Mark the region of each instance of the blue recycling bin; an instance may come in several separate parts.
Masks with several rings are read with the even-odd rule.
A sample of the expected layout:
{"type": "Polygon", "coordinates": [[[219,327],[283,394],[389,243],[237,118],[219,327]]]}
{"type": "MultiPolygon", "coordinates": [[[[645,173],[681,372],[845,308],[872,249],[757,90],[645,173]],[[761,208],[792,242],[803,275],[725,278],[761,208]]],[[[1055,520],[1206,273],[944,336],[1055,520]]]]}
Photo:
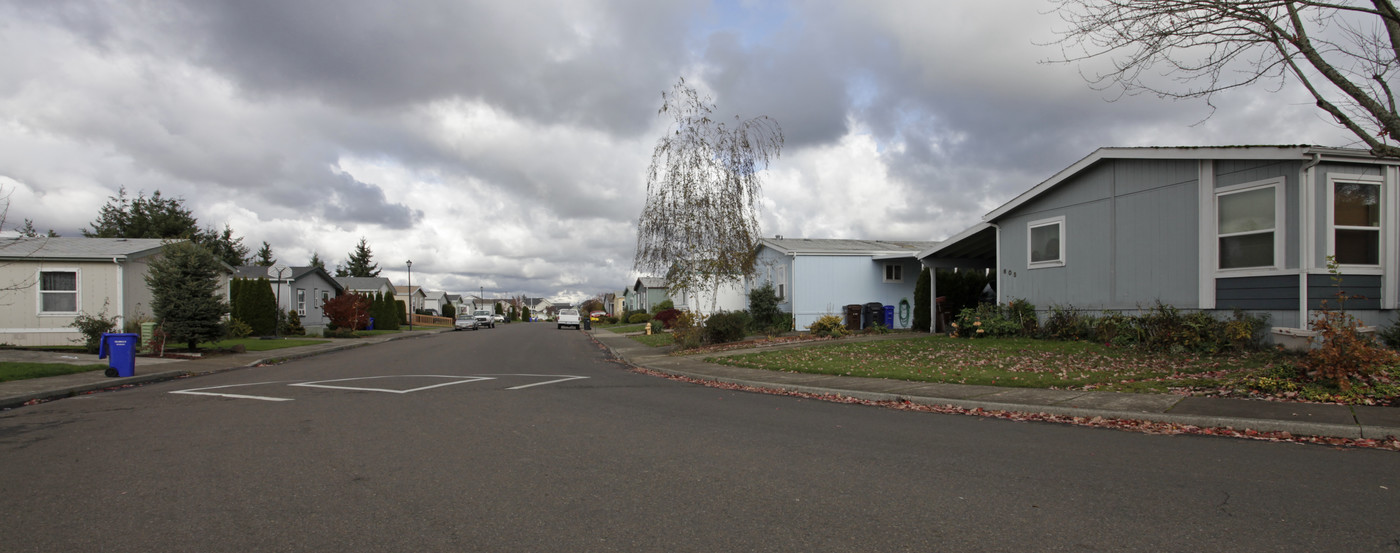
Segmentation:
{"type": "Polygon", "coordinates": [[[106,376],[113,377],[134,377],[135,355],[140,346],[140,335],[133,333],[103,333],[99,348],[99,359],[109,358],[109,368],[105,372],[106,376]]]}
{"type": "Polygon", "coordinates": [[[375,317],[369,317],[368,319],[368,323],[366,329],[367,330],[374,330],[375,317]]]}
{"type": "Polygon", "coordinates": [[[888,329],[894,329],[894,315],[895,305],[884,305],[883,310],[884,326],[888,329]]]}

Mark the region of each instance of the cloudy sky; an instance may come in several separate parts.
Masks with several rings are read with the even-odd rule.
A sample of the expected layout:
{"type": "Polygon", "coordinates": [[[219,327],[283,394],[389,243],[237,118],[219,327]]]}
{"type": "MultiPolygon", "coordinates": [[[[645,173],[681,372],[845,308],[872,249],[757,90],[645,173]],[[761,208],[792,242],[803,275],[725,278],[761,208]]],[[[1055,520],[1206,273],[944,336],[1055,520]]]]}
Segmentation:
{"type": "Polygon", "coordinates": [[[1083,66],[1041,63],[1061,54],[1051,43],[1063,24],[1044,0],[849,1],[551,0],[0,0],[0,188],[9,200],[7,228],[32,218],[36,227],[78,237],[117,189],[182,198],[204,226],[230,225],[253,251],[265,240],[283,262],[303,266],[315,251],[333,267],[365,237],[385,275],[402,285],[411,258],[414,283],[458,293],[519,294],[574,299],[619,289],[632,282],[637,220],[644,201],[646,165],[667,121],[657,114],[662,94],[681,78],[707,92],[725,115],[774,117],[787,135],[782,155],[765,173],[763,233],[790,237],[937,240],[960,231],[991,209],[1102,146],[1310,143],[1337,146],[1356,145],[1295,90],[1258,87],[1217,97],[1215,114],[1202,102],[1114,96],[1086,86],[1083,66]]]}

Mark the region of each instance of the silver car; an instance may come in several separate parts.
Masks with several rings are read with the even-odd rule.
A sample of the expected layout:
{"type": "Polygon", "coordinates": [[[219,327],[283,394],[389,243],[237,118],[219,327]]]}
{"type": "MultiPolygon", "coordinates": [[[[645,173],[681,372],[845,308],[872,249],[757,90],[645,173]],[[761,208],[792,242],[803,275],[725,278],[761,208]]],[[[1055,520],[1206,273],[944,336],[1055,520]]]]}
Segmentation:
{"type": "Polygon", "coordinates": [[[472,330],[479,330],[479,323],[475,317],[468,315],[461,315],[455,321],[454,326],[454,330],[463,330],[467,329],[472,330]]]}

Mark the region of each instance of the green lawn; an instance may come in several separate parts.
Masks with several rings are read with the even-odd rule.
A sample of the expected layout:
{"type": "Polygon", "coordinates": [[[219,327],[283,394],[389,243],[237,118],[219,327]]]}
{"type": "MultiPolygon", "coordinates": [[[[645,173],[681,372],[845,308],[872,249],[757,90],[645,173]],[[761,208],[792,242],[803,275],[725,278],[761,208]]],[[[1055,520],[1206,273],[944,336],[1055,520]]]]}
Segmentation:
{"type": "Polygon", "coordinates": [[[651,347],[662,347],[672,345],[675,343],[671,334],[663,333],[648,335],[638,335],[630,336],[630,338],[651,347]]]}
{"type": "Polygon", "coordinates": [[[7,381],[37,378],[108,369],[108,364],[80,365],[74,365],[59,363],[38,363],[0,362],[0,382],[7,381]]]}
{"type": "MultiPolygon", "coordinates": [[[[246,351],[266,351],[325,343],[328,339],[280,339],[264,340],[257,338],[244,338],[240,339],[232,339],[215,342],[200,343],[200,349],[228,349],[238,345],[243,345],[246,351]]],[[[167,350],[171,347],[182,348],[181,344],[167,344],[167,350]]],[[[178,351],[171,349],[172,352],[178,351]]]]}
{"type": "Polygon", "coordinates": [[[645,330],[645,323],[640,324],[614,325],[594,325],[598,328],[607,330],[619,334],[623,334],[635,332],[641,332],[645,330]]]}
{"type": "Polygon", "coordinates": [[[936,336],[911,339],[821,346],[708,359],[713,362],[744,367],[795,372],[995,386],[1147,392],[1165,392],[1174,387],[1210,387],[1236,380],[1282,360],[1274,353],[1207,355],[1151,353],[1082,342],[1064,342],[1017,338],[971,340],[936,336]]]}

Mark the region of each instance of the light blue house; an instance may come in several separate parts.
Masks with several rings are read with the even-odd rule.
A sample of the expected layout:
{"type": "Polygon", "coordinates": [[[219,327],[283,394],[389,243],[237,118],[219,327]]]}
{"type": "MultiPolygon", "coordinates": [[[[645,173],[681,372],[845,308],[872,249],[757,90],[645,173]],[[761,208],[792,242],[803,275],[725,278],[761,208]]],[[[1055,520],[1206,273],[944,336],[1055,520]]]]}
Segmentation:
{"type": "Polygon", "coordinates": [[[631,287],[631,293],[626,300],[630,302],[629,309],[633,309],[645,311],[650,311],[653,306],[670,299],[668,292],[668,285],[666,279],[650,277],[639,277],[631,287]]]}
{"type": "MultiPolygon", "coordinates": [[[[912,306],[914,287],[921,269],[917,254],[937,244],[929,241],[899,241],[785,238],[762,239],[756,247],[755,273],[745,279],[744,293],[770,282],[780,298],[779,308],[793,315],[795,329],[803,330],[822,315],[842,316],[844,305],[878,302],[885,305],[912,306]]],[[[896,314],[893,328],[910,328],[912,309],[904,309],[904,316],[896,314]]]]}
{"type": "Polygon", "coordinates": [[[1184,309],[1229,310],[1237,308],[1269,316],[1276,337],[1307,336],[1306,325],[1325,300],[1335,303],[1337,293],[1326,260],[1335,256],[1346,294],[1361,297],[1347,301],[1346,308],[1368,324],[1390,323],[1400,300],[1397,173],[1400,160],[1375,158],[1368,151],[1306,146],[1251,146],[1204,148],[1102,148],[987,214],[980,223],[919,254],[925,265],[936,268],[994,268],[998,301],[1024,298],[1043,310],[1055,304],[1091,310],[1138,310],[1160,302],[1184,309]]]}

